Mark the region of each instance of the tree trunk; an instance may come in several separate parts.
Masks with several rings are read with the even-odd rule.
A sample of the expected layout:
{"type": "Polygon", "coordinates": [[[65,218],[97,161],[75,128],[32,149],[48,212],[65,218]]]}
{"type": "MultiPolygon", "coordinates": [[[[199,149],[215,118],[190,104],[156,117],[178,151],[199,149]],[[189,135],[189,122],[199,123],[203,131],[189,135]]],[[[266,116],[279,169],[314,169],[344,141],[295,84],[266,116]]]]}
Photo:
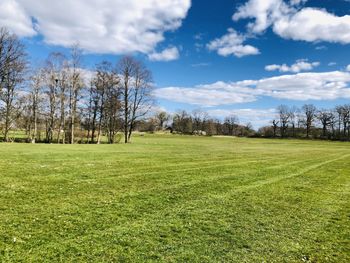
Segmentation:
{"type": "Polygon", "coordinates": [[[125,136],[124,141],[126,143],[128,143],[128,79],[127,81],[128,76],[126,76],[126,79],[124,85],[124,138],[125,136]]]}

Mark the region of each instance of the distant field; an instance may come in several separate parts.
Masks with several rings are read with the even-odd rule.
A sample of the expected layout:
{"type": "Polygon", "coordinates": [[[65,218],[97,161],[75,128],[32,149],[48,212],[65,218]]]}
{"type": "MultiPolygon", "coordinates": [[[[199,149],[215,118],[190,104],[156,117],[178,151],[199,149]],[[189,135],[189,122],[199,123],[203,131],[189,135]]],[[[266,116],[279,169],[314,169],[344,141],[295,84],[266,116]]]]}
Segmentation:
{"type": "Polygon", "coordinates": [[[195,137],[163,135],[136,136],[131,145],[90,145],[0,144],[0,262],[197,262],[350,262],[350,143],[311,141],[195,137]]]}

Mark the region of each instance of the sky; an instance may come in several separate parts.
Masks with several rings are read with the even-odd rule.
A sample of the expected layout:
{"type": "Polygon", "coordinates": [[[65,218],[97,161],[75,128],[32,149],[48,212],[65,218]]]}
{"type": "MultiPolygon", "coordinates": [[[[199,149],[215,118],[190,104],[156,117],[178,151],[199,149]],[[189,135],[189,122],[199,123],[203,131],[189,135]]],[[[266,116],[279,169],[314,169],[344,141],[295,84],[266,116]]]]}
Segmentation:
{"type": "Polygon", "coordinates": [[[83,63],[84,68],[93,70],[96,64],[104,60],[115,62],[123,55],[133,55],[144,62],[152,72],[155,86],[154,95],[157,99],[159,108],[171,113],[181,109],[189,110],[200,109],[208,112],[212,117],[221,118],[233,114],[237,115],[243,124],[251,122],[255,128],[268,124],[276,115],[275,108],[281,104],[299,106],[311,103],[320,108],[330,108],[340,104],[350,103],[350,0],[191,0],[74,0],[62,0],[58,1],[44,0],[0,0],[0,25],[8,28],[25,42],[32,65],[40,64],[52,51],[58,51],[68,54],[71,46],[78,42],[84,52],[83,63]]]}

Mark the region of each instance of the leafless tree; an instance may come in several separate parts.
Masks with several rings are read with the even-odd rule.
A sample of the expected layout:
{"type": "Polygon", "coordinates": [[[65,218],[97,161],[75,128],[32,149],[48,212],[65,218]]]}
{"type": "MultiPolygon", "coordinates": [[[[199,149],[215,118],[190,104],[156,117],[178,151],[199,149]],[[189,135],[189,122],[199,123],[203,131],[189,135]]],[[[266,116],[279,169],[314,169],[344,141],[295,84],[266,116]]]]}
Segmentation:
{"type": "Polygon", "coordinates": [[[71,51],[70,70],[70,82],[68,87],[69,89],[69,110],[70,120],[69,124],[70,134],[70,144],[74,144],[75,121],[77,113],[77,105],[81,89],[82,89],[84,85],[83,78],[81,70],[81,50],[77,44],[72,47],[71,51]]]}
{"type": "Polygon", "coordinates": [[[325,137],[327,136],[327,129],[330,124],[331,126],[333,116],[332,112],[328,110],[322,109],[317,112],[317,118],[320,122],[322,125],[322,136],[325,137]]]}
{"type": "Polygon", "coordinates": [[[282,138],[286,137],[286,132],[288,128],[288,124],[290,120],[291,114],[289,107],[285,105],[281,105],[278,107],[278,111],[280,122],[280,130],[281,136],[282,138]]]}
{"type": "Polygon", "coordinates": [[[273,137],[275,138],[277,134],[277,130],[279,122],[280,121],[274,120],[272,121],[273,129],[273,137]]]}
{"type": "Polygon", "coordinates": [[[313,122],[314,121],[316,116],[316,112],[317,110],[315,106],[311,104],[305,104],[302,108],[305,115],[306,134],[307,138],[309,138],[311,129],[313,122]]]}
{"type": "Polygon", "coordinates": [[[228,132],[228,135],[232,136],[235,135],[235,127],[238,123],[239,122],[238,117],[234,115],[229,115],[231,116],[227,116],[224,121],[224,124],[228,132]]]}
{"type": "Polygon", "coordinates": [[[181,133],[182,134],[190,134],[192,131],[192,119],[189,113],[186,113],[188,112],[184,110],[180,110],[174,114],[173,119],[173,129],[181,133]]]}
{"type": "Polygon", "coordinates": [[[292,126],[292,136],[295,137],[296,137],[296,131],[295,133],[297,123],[299,122],[299,109],[297,107],[293,106],[289,108],[290,122],[292,126]]]}
{"type": "Polygon", "coordinates": [[[64,144],[66,140],[65,136],[66,134],[66,114],[67,100],[68,96],[67,95],[69,83],[69,71],[67,61],[64,61],[63,67],[61,71],[60,73],[59,71],[56,81],[58,82],[59,90],[60,111],[59,126],[58,130],[57,141],[59,144],[60,140],[62,140],[63,145],[64,144]],[[61,134],[62,134],[62,138],[61,138],[61,134]]]}
{"type": "Polygon", "coordinates": [[[348,104],[346,105],[341,106],[340,110],[341,116],[341,120],[343,128],[343,136],[346,137],[348,133],[348,137],[350,137],[350,131],[349,133],[350,127],[350,104],[348,104]]]}
{"type": "Polygon", "coordinates": [[[38,130],[38,122],[39,108],[42,100],[41,96],[43,83],[43,78],[44,78],[42,70],[39,70],[33,74],[31,78],[30,89],[30,94],[29,99],[31,106],[31,110],[30,121],[31,125],[30,134],[30,139],[31,143],[36,143],[37,136],[38,130]]]}
{"type": "Polygon", "coordinates": [[[104,79],[103,81],[104,85],[105,93],[103,105],[104,109],[104,114],[103,118],[105,123],[105,127],[107,132],[108,141],[111,145],[115,140],[115,136],[120,128],[119,121],[120,123],[120,115],[121,109],[120,96],[119,77],[116,71],[112,69],[112,66],[107,64],[103,76],[100,76],[104,79]]]}
{"type": "Polygon", "coordinates": [[[24,46],[17,37],[16,35],[12,34],[5,28],[0,28],[0,101],[2,101],[3,105],[0,109],[0,113],[4,120],[4,140],[9,142],[9,132],[17,117],[19,109],[17,104],[17,90],[19,86],[24,80],[24,75],[27,64],[26,58],[26,54],[24,50],[24,46]]]}
{"type": "Polygon", "coordinates": [[[164,111],[159,111],[161,112],[156,113],[155,118],[156,118],[158,122],[159,128],[160,129],[162,130],[164,127],[164,126],[169,119],[170,117],[168,113],[164,111]]]}
{"type": "MultiPolygon", "coordinates": [[[[48,143],[52,143],[55,129],[56,129],[57,119],[59,120],[59,135],[62,128],[62,121],[64,117],[64,109],[66,96],[65,92],[67,87],[67,72],[65,68],[67,66],[65,57],[62,53],[56,52],[52,52],[48,57],[45,63],[46,64],[43,69],[45,73],[45,93],[48,99],[48,105],[47,103],[48,110],[46,122],[46,139],[48,143]],[[56,112],[59,110],[60,108],[60,112],[56,112]],[[61,116],[58,119],[57,116],[61,116]]],[[[58,139],[61,137],[58,135],[58,139]]]]}
{"type": "Polygon", "coordinates": [[[152,80],[151,72],[140,62],[131,57],[127,56],[122,58],[118,66],[121,79],[120,85],[121,85],[122,104],[124,120],[124,139],[125,143],[130,142],[132,132],[135,126],[136,121],[140,118],[144,117],[150,110],[154,102],[151,94],[152,88],[151,84],[152,80]]]}
{"type": "Polygon", "coordinates": [[[205,125],[207,120],[208,120],[208,113],[200,109],[196,109],[192,111],[192,122],[193,120],[192,129],[192,133],[197,133],[205,130],[205,125]]]}

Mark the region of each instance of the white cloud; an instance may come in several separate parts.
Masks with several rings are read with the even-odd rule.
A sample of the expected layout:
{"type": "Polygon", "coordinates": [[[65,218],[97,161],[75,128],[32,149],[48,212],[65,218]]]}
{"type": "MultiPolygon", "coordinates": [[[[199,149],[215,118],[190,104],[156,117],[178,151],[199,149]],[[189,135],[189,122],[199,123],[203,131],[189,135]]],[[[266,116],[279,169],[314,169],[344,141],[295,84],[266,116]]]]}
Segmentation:
{"type": "Polygon", "coordinates": [[[215,50],[218,54],[222,56],[226,56],[233,55],[237,57],[241,57],[249,55],[255,55],[259,54],[259,50],[257,48],[250,45],[245,45],[243,44],[246,39],[246,37],[237,33],[234,29],[230,28],[229,27],[228,32],[228,33],[223,36],[212,41],[208,44],[207,43],[207,48],[210,50],[215,50]]]}
{"type": "Polygon", "coordinates": [[[300,59],[290,66],[286,65],[287,64],[278,65],[274,64],[265,66],[265,70],[270,71],[275,71],[277,70],[281,72],[289,72],[298,73],[302,71],[307,71],[311,70],[316,67],[320,65],[320,62],[308,62],[308,60],[306,59],[300,59]]]}
{"type": "Polygon", "coordinates": [[[29,36],[27,37],[34,36],[36,33],[33,28],[30,16],[26,13],[22,6],[18,4],[15,0],[2,0],[0,3],[0,27],[6,27],[15,33],[21,36],[29,36]]]}
{"type": "Polygon", "coordinates": [[[275,98],[301,101],[312,100],[332,100],[340,98],[350,98],[350,72],[333,71],[331,72],[315,73],[311,72],[307,73],[301,73],[289,75],[285,75],[257,80],[247,80],[235,82],[216,82],[212,84],[203,85],[199,85],[192,87],[168,87],[155,90],[154,95],[159,98],[165,99],[178,102],[209,107],[223,105],[252,102],[257,100],[263,96],[275,98]]]}
{"type": "Polygon", "coordinates": [[[199,85],[192,88],[174,87],[169,87],[155,90],[154,95],[159,98],[165,99],[177,102],[190,104],[195,105],[200,105],[209,107],[214,106],[232,104],[250,102],[256,101],[256,97],[252,94],[242,92],[233,94],[231,90],[225,90],[226,87],[231,85],[223,82],[218,82],[210,85],[199,85]]]}
{"type": "Polygon", "coordinates": [[[38,33],[43,35],[45,41],[50,44],[60,45],[67,47],[79,41],[82,48],[91,52],[120,54],[133,52],[150,53],[155,49],[156,45],[164,40],[164,32],[174,30],[180,27],[182,21],[186,16],[191,4],[191,0],[150,0],[146,1],[132,0],[101,0],[62,0],[58,1],[38,0],[5,0],[2,4],[12,5],[12,8],[0,9],[0,19],[1,25],[5,25],[21,36],[30,36],[34,34],[31,16],[35,21],[35,29],[38,33]]]}
{"type": "Polygon", "coordinates": [[[241,6],[233,16],[233,20],[237,21],[241,19],[255,19],[247,25],[250,32],[255,33],[263,33],[268,27],[272,26],[274,32],[280,36],[287,39],[300,40],[312,42],[318,41],[335,42],[346,44],[350,42],[350,15],[339,16],[329,13],[325,9],[309,8],[300,8],[299,4],[306,1],[298,1],[286,2],[282,0],[250,0],[241,6]]]}
{"type": "Polygon", "coordinates": [[[274,20],[275,20],[283,16],[284,14],[289,12],[289,7],[281,0],[263,0],[265,1],[257,0],[250,0],[238,8],[237,12],[232,17],[235,22],[241,19],[252,18],[256,20],[254,22],[248,23],[248,27],[251,32],[256,33],[260,33],[264,31],[273,24],[274,20]]]}
{"type": "Polygon", "coordinates": [[[338,64],[335,62],[330,62],[329,61],[328,66],[334,66],[338,64]]]}
{"type": "Polygon", "coordinates": [[[318,41],[337,42],[345,44],[350,42],[350,15],[339,17],[329,13],[325,10],[310,8],[304,8],[289,18],[285,17],[275,22],[274,27],[274,32],[284,38],[296,40],[302,40],[311,42],[318,41]]]}
{"type": "Polygon", "coordinates": [[[276,113],[276,109],[258,109],[244,108],[242,109],[218,109],[208,110],[208,114],[211,116],[215,117],[220,118],[227,116],[235,115],[239,118],[239,122],[244,124],[249,122],[256,128],[260,127],[267,124],[268,123],[275,117],[276,113]]]}
{"type": "Polygon", "coordinates": [[[350,64],[349,64],[346,69],[346,70],[350,72],[350,64]]]}
{"type": "Polygon", "coordinates": [[[170,61],[175,60],[179,58],[179,52],[177,48],[176,47],[172,47],[170,48],[164,49],[163,51],[159,52],[160,53],[154,52],[152,53],[148,56],[151,61],[170,61]]]}

